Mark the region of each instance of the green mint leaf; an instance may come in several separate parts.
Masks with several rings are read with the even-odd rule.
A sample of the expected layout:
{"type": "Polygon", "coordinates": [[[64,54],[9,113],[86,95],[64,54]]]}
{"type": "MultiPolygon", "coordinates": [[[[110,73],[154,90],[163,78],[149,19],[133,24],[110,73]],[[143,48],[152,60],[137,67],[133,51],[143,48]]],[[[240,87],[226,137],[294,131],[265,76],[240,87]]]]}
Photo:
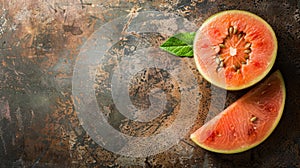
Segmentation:
{"type": "Polygon", "coordinates": [[[188,57],[192,57],[193,55],[193,41],[195,37],[196,32],[190,32],[186,33],[180,33],[173,36],[168,39],[160,46],[160,48],[172,54],[177,56],[188,57]]]}

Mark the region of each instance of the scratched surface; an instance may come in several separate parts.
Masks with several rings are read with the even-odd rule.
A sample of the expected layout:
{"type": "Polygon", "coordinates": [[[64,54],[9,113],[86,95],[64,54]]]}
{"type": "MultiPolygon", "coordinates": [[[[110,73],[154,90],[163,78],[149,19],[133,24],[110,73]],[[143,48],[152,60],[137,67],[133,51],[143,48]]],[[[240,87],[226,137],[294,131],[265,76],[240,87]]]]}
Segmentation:
{"type": "MultiPolygon", "coordinates": [[[[51,0],[37,2],[33,0],[0,0],[0,167],[288,167],[292,168],[300,166],[300,82],[300,1],[294,0],[285,1],[249,0],[179,0],[111,0],[103,2],[92,0],[51,0]],[[179,142],[169,149],[161,153],[146,157],[134,158],[122,156],[109,151],[97,144],[85,130],[77,116],[72,94],[72,80],[74,65],[82,47],[89,37],[103,25],[121,16],[129,16],[133,13],[147,11],[157,11],[175,14],[198,26],[212,14],[227,9],[241,9],[250,11],[257,14],[270,23],[276,33],[279,45],[278,56],[273,70],[280,69],[285,79],[287,90],[287,100],[283,116],[278,126],[270,137],[258,147],[243,153],[231,155],[216,154],[204,150],[196,146],[189,139],[189,134],[201,126],[208,116],[212,116],[219,110],[217,106],[209,109],[211,94],[214,88],[198,74],[192,59],[183,58],[183,61],[196,77],[199,87],[188,91],[200,93],[202,97],[195,123],[188,133],[179,142]]],[[[146,136],[155,134],[166,127],[176,119],[178,102],[180,98],[177,83],[170,78],[168,73],[159,69],[151,68],[136,74],[129,91],[133,105],[146,110],[150,105],[147,96],[150,88],[158,87],[167,92],[166,114],[156,118],[153,122],[142,124],[128,120],[117,113],[113,113],[114,105],[105,91],[110,89],[104,84],[110,76],[112,65],[108,63],[100,66],[99,71],[100,75],[96,74],[95,88],[98,102],[100,106],[106,109],[110,124],[123,133],[134,136],[146,136]]],[[[113,46],[109,52],[112,56],[124,55],[124,47],[130,53],[131,48],[142,44],[148,46],[157,47],[168,37],[164,34],[144,34],[140,36],[131,36],[131,41],[123,41],[113,46]]],[[[240,92],[228,92],[226,98],[226,105],[233,101],[246,91],[240,92]]]]}

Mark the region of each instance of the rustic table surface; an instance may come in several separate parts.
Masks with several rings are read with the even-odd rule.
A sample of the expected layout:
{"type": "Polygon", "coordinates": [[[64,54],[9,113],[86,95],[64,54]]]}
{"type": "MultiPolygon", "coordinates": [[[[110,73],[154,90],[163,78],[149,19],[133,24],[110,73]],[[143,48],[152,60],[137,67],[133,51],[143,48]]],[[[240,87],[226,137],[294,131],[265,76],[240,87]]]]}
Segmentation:
{"type": "Polygon", "coordinates": [[[0,0],[0,167],[265,167],[300,167],[300,30],[300,1],[294,0],[168,0],[110,0],[106,1],[88,0],[49,0],[45,1],[23,0],[0,0]],[[189,138],[189,134],[194,131],[229,104],[249,90],[234,92],[227,92],[213,86],[201,77],[197,71],[193,59],[173,57],[159,50],[158,46],[174,33],[189,31],[193,32],[212,14],[229,9],[240,9],[250,11],[262,17],[272,26],[277,36],[279,48],[273,71],[280,69],[286,82],[287,94],[286,104],[282,118],[278,126],[268,139],[258,146],[246,152],[230,155],[212,153],[197,147],[189,138]],[[132,108],[136,115],[129,115],[132,108]]]}

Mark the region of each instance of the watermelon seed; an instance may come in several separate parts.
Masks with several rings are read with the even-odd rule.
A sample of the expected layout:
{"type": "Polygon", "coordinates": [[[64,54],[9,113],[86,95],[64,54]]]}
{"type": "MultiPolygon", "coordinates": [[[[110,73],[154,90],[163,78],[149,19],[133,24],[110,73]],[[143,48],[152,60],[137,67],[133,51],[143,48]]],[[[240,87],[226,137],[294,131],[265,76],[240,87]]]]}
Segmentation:
{"type": "Polygon", "coordinates": [[[244,57],[245,59],[249,59],[249,55],[245,55],[244,57]]]}
{"type": "Polygon", "coordinates": [[[239,34],[238,35],[238,39],[242,39],[240,38],[244,35],[241,33],[239,34]]]}
{"type": "Polygon", "coordinates": [[[219,44],[220,49],[221,48],[225,48],[225,45],[221,43],[222,44],[219,44]]]}
{"type": "Polygon", "coordinates": [[[244,53],[248,54],[252,51],[248,49],[247,49],[243,51],[245,52],[244,53]]]}
{"type": "Polygon", "coordinates": [[[250,120],[251,122],[255,122],[257,119],[257,117],[253,116],[250,120]]]}
{"type": "Polygon", "coordinates": [[[220,59],[217,57],[215,60],[218,65],[220,64],[220,59]]]}
{"type": "Polygon", "coordinates": [[[224,61],[226,59],[224,58],[220,56],[220,58],[219,56],[220,61],[224,61]]]}
{"type": "Polygon", "coordinates": [[[232,26],[228,28],[230,29],[228,30],[230,35],[232,34],[234,30],[233,31],[234,28],[232,26]]]}
{"type": "Polygon", "coordinates": [[[238,75],[239,73],[240,75],[240,69],[239,69],[236,71],[238,75]]]}
{"type": "Polygon", "coordinates": [[[224,62],[222,60],[219,65],[221,66],[219,67],[224,67],[224,62]]]}
{"type": "Polygon", "coordinates": [[[251,43],[247,42],[244,47],[247,49],[248,48],[251,46],[251,43]]]}
{"type": "Polygon", "coordinates": [[[233,69],[236,71],[240,69],[240,65],[233,65],[233,69]]]}
{"type": "Polygon", "coordinates": [[[234,27],[233,30],[233,34],[236,34],[238,30],[237,31],[237,27],[234,27]]]}

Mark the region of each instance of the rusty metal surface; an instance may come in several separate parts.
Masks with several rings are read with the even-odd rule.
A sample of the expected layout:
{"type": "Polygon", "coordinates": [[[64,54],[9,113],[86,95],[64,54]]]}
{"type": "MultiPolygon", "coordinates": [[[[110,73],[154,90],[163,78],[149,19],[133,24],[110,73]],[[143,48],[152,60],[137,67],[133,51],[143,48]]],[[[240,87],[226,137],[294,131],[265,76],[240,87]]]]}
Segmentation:
{"type": "MultiPolygon", "coordinates": [[[[151,1],[139,0],[115,0],[105,1],[63,0],[59,1],[53,0],[44,1],[14,0],[9,1],[1,0],[0,5],[0,167],[292,167],[299,167],[300,159],[300,82],[300,1],[292,0],[287,1],[247,0],[222,1],[216,0],[155,0],[151,1]],[[93,33],[106,23],[113,21],[119,17],[129,18],[136,14],[149,11],[163,12],[184,18],[188,22],[199,27],[206,18],[219,11],[228,9],[241,9],[253,12],[265,19],[273,28],[277,36],[279,45],[278,54],[273,70],[280,69],[285,79],[287,90],[287,99],[283,116],[278,126],[269,138],[260,145],[253,149],[242,153],[231,155],[216,154],[201,149],[189,140],[189,134],[201,126],[211,115],[220,110],[218,105],[210,107],[212,93],[219,88],[214,88],[198,74],[193,59],[184,58],[179,60],[164,60],[176,65],[182,62],[196,79],[198,87],[188,88],[186,92],[197,93],[201,96],[195,121],[190,129],[180,141],[167,150],[151,156],[137,158],[120,155],[105,149],[94,140],[85,130],[76,110],[72,89],[72,84],[74,67],[83,47],[89,40],[93,33]]],[[[166,92],[166,98],[167,103],[164,113],[149,123],[134,122],[117,113],[111,95],[106,95],[109,90],[110,83],[105,83],[111,78],[110,73],[116,64],[113,59],[134,52],[137,46],[150,46],[156,48],[167,38],[169,34],[141,34],[135,32],[129,36],[125,36],[131,40],[122,39],[108,51],[109,56],[105,63],[98,66],[98,70],[95,76],[95,92],[99,105],[103,110],[110,123],[115,129],[132,136],[147,136],[158,133],[173,123],[178,114],[178,103],[181,99],[179,86],[180,82],[174,81],[168,72],[160,69],[151,68],[137,73],[128,90],[133,104],[140,109],[147,109],[151,104],[148,96],[149,90],[157,87],[166,92]]],[[[240,92],[226,92],[226,106],[246,91],[240,92]]],[[[175,25],[169,24],[160,31],[166,32],[174,30],[174,26],[180,31],[180,22],[175,25]]]]}

